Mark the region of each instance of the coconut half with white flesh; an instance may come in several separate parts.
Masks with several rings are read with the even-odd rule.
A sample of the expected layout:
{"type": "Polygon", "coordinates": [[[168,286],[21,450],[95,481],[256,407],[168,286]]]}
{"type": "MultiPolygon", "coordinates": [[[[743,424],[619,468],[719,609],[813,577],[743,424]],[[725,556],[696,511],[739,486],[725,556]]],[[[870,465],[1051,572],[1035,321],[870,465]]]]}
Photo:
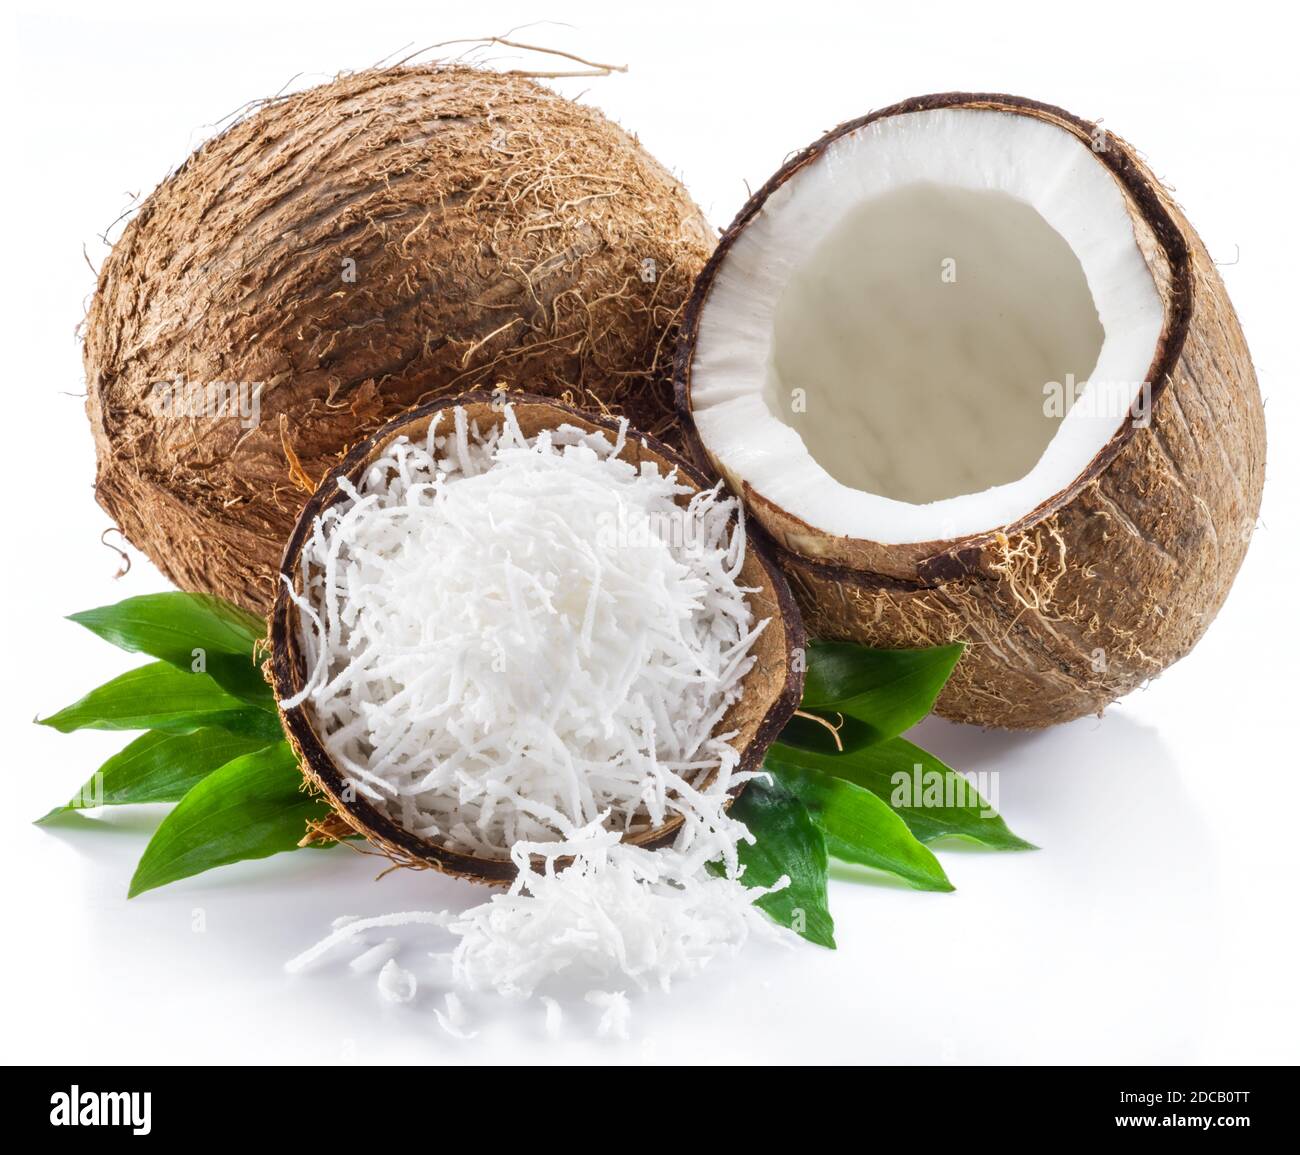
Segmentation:
{"type": "MultiPolygon", "coordinates": [[[[270,658],[265,669],[280,702],[282,721],[308,781],[328,799],[337,816],[318,832],[336,838],[358,832],[395,862],[499,884],[517,875],[508,846],[482,845],[508,811],[509,842],[558,841],[551,815],[581,827],[606,808],[607,830],[618,824],[603,802],[610,791],[632,816],[620,831],[624,843],[656,850],[675,841],[689,806],[638,805],[669,763],[683,767],[684,794],[739,793],[799,704],[803,681],[801,619],[784,578],[760,547],[745,544],[736,501],[724,496],[731,569],[725,578],[697,576],[684,562],[710,555],[694,502],[716,484],[669,447],[610,418],[523,393],[475,392],[411,409],[354,446],[308,500],[283,555],[281,584],[270,620],[270,658]],[[468,449],[507,434],[573,446],[579,434],[594,435],[627,475],[651,476],[676,489],[674,518],[658,508],[653,521],[629,526],[573,517],[554,500],[570,481],[586,497],[612,483],[560,469],[527,473],[525,498],[483,484],[498,466],[466,467],[468,449]],[[703,673],[655,669],[648,690],[627,666],[647,654],[646,638],[663,633],[691,660],[685,638],[708,634],[703,673]],[[728,649],[727,623],[705,611],[712,591],[727,586],[740,595],[753,636],[728,649]],[[433,446],[464,440],[443,450],[461,463],[428,470],[392,449],[404,443],[433,446]],[[324,525],[346,510],[364,514],[380,536],[351,541],[324,525]],[[649,723],[624,743],[620,711],[646,714],[648,691],[659,691],[649,723]],[[420,807],[427,788],[454,812],[429,833],[420,807]],[[638,743],[637,756],[614,766],[603,761],[608,743],[617,754],[638,743]],[[555,780],[572,781],[576,802],[556,802],[555,780]],[[505,569],[511,587],[507,598],[491,578],[505,569]],[[689,723],[704,733],[685,734],[688,698],[698,706],[689,723]],[[528,538],[511,536],[522,520],[533,527],[528,538]],[[719,762],[719,741],[735,755],[719,762]],[[660,719],[668,736],[655,741],[660,719]],[[601,567],[612,556],[622,568],[601,567]]],[[[550,461],[534,444],[526,455],[550,461]]]]}
{"type": "Polygon", "coordinates": [[[1015,728],[1039,727],[1097,711],[1188,652],[1215,616],[1243,559],[1257,516],[1263,482],[1265,440],[1262,404],[1245,340],[1212,260],[1172,199],[1125,141],[1060,109],[1005,95],[950,94],[913,99],[841,126],[790,160],[744,207],[696,284],[677,354],[677,399],[698,453],[730,481],[776,545],[812,636],[899,647],[966,641],[969,647],[936,708],[956,720],[1015,728]]]}

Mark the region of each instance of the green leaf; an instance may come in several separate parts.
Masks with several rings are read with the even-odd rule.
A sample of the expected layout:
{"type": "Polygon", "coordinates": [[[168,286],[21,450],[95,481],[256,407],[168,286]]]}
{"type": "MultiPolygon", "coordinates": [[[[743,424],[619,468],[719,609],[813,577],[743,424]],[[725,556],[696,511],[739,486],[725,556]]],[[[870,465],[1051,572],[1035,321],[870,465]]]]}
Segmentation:
{"type": "Polygon", "coordinates": [[[998,850],[1036,849],[1032,844],[1016,836],[970,782],[936,757],[901,737],[841,755],[791,748],[783,740],[770,747],[766,759],[768,767],[783,774],[800,770],[818,772],[856,784],[891,806],[919,841],[928,842],[946,836],[960,836],[998,850]]]}
{"type": "Polygon", "coordinates": [[[802,706],[804,710],[844,714],[869,728],[866,736],[874,743],[895,737],[926,716],[965,648],[960,643],[927,649],[878,650],[847,643],[815,642],[809,645],[807,670],[802,706]]]}
{"type": "Polygon", "coordinates": [[[949,891],[954,889],[934,854],[917,840],[901,817],[873,793],[853,783],[770,755],[765,764],[804,804],[825,833],[827,849],[832,856],[843,861],[863,865],[897,875],[917,890],[949,891]]]}
{"type": "Polygon", "coordinates": [[[39,722],[65,733],[80,729],[133,730],[153,729],[185,733],[209,726],[271,741],[284,738],[278,716],[252,706],[225,691],[205,674],[187,673],[162,660],[133,669],[85,695],[80,701],[39,722]]]}
{"type": "Polygon", "coordinates": [[[125,651],[145,653],[185,670],[206,673],[230,693],[268,709],[275,709],[273,696],[254,660],[254,646],[266,634],[265,622],[238,607],[213,596],[178,592],[169,592],[130,598],[118,603],[70,615],[70,619],[125,651]]]}
{"type": "Polygon", "coordinates": [[[43,822],[69,811],[114,805],[179,801],[196,783],[229,761],[267,745],[263,738],[229,734],[220,730],[205,729],[186,734],[153,731],[143,734],[105,762],[66,805],[55,808],[38,821],[43,822]]]}
{"type": "MultiPolygon", "coordinates": [[[[773,885],[784,875],[790,878],[790,886],[759,899],[756,904],[781,925],[790,927],[810,941],[834,949],[834,926],[828,907],[827,886],[829,866],[825,838],[800,801],[779,784],[761,779],[751,780],[731,809],[732,816],[744,822],[757,841],[753,844],[742,843],[737,847],[739,860],[745,869],[741,880],[747,885],[765,887],[773,885]]],[[[710,868],[721,874],[721,864],[713,863],[710,868]]]]}
{"type": "Polygon", "coordinates": [[[130,882],[129,897],[222,865],[296,849],[309,821],[322,819],[330,812],[326,803],[301,791],[302,777],[295,757],[288,743],[280,742],[229,762],[197,783],[158,827],[130,882]]]}

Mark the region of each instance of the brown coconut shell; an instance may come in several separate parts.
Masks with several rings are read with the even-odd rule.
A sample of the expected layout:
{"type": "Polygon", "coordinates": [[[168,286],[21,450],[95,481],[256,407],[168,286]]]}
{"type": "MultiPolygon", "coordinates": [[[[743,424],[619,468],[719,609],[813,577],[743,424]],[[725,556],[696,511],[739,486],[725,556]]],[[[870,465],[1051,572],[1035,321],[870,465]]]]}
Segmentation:
{"type": "Polygon", "coordinates": [[[201,147],[141,205],[103,266],[86,324],[84,356],[98,464],[96,496],[129,539],[181,588],[215,593],[263,613],[272,603],[276,565],[307,492],[346,448],[413,404],[504,381],[630,419],[647,432],[672,434],[671,351],[680,311],[716,236],[678,182],[629,136],[594,109],[574,103],[526,78],[457,66],[425,66],[363,72],[269,103],[201,147]],[[183,404],[160,405],[168,386],[183,404]],[[250,421],[255,388],[261,413],[250,421]]]}
{"type": "MultiPolygon", "coordinates": [[[[811,636],[890,648],[966,642],[967,650],[935,707],[946,718],[989,726],[1033,729],[1097,712],[1189,652],[1219,610],[1245,555],[1259,509],[1266,461],[1263,407],[1246,341],[1214,263],[1176,203],[1129,144],[1098,126],[1052,106],[1001,94],[950,93],[912,99],[842,125],[791,159],[748,203],[723,237],[693,292],[679,343],[675,378],[679,411],[690,425],[692,357],[699,324],[715,276],[736,239],[773,193],[803,167],[817,163],[829,142],[877,119],[934,108],[987,109],[1051,122],[1089,146],[1105,141],[1096,158],[1110,169],[1124,193],[1135,236],[1164,304],[1164,327],[1147,379],[1152,385],[1152,419],[1145,425],[1130,418],[1072,484],[1020,520],[988,533],[954,540],[894,545],[827,535],[769,503],[736,479],[753,514],[775,541],[775,555],[791,582],[811,636]]],[[[691,429],[692,449],[705,462],[709,456],[691,429]]]]}
{"type": "MultiPolygon", "coordinates": [[[[756,620],[771,619],[753,647],[756,663],[743,682],[743,694],[722,718],[717,733],[738,732],[732,743],[740,755],[739,771],[760,770],[764,754],[797,709],[802,693],[804,636],[801,620],[785,578],[760,547],[749,543],[739,582],[755,591],[747,596],[756,620]]],[[[342,476],[357,484],[367,468],[395,437],[424,438],[435,413],[460,405],[481,431],[500,425],[504,403],[510,401],[521,430],[528,436],[565,424],[616,433],[619,423],[534,395],[477,392],[452,401],[428,403],[394,419],[352,449],[328,475],[304,507],[286,547],[280,568],[300,585],[301,554],[317,516],[346,496],[335,483],[342,476]]],[[[323,794],[348,830],[357,832],[395,862],[405,866],[426,867],[478,881],[501,883],[515,878],[512,862],[480,857],[415,836],[353,790],[319,737],[309,708],[301,705],[280,711],[284,727],[309,783],[323,794]]],[[[279,701],[295,696],[305,683],[308,668],[299,641],[297,608],[281,582],[270,618],[271,655],[266,668],[279,701]]],[[[664,442],[630,430],[621,457],[634,463],[653,461],[663,470],[676,469],[680,480],[691,485],[693,493],[714,483],[664,442]]],[[[627,842],[653,849],[671,842],[681,824],[680,817],[659,827],[624,836],[627,842]]],[[[690,500],[690,494],[678,498],[683,506],[690,500]]]]}

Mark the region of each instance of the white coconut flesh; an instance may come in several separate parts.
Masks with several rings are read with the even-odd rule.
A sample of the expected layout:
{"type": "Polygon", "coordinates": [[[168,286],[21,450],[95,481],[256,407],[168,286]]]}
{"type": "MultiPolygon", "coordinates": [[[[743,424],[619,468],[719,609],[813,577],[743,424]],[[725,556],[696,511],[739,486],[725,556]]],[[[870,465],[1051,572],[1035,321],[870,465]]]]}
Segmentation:
{"type": "Polygon", "coordinates": [[[691,368],[691,404],[701,443],[728,478],[824,533],[888,544],[949,540],[1013,524],[1068,487],[1150,394],[1146,383],[1163,326],[1163,308],[1119,184],[1087,143],[1052,123],[989,109],[941,109],[893,115],[846,133],[774,191],[731,245],[702,308],[691,368]]]}
{"type": "MultiPolygon", "coordinates": [[[[719,831],[740,755],[719,728],[757,658],[749,651],[768,621],[755,621],[739,578],[746,551],[737,501],[713,489],[695,493],[672,472],[622,458],[627,423],[615,439],[566,424],[528,439],[507,405],[501,426],[481,432],[460,407],[436,414],[423,439],[397,438],[366,470],[358,486],[339,480],[345,496],[316,519],[300,561],[302,593],[293,592],[309,677],[285,708],[306,704],[330,755],[359,793],[419,837],[487,858],[508,859],[516,843],[565,840],[592,823],[635,834],[680,819],[690,840],[696,827],[719,831]]],[[[734,855],[734,844],[722,838],[716,853],[734,855]]]]}

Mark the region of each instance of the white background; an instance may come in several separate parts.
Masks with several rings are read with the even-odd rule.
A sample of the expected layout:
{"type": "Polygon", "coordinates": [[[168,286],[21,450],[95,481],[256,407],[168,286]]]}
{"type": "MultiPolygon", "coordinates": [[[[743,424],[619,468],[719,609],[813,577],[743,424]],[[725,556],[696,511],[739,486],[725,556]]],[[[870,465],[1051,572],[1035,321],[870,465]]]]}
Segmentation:
{"type": "Polygon", "coordinates": [[[251,4],[40,5],[6,16],[5,351],[4,694],[0,1057],[10,1062],[352,1061],[1061,1062],[1295,1062],[1300,1056],[1296,972],[1296,574],[1298,429],[1293,28],[1285,5],[1179,6],[1176,16],[1137,5],[961,4],[571,4],[251,4]],[[426,997],[407,1007],[381,1006],[372,983],[335,965],[291,979],[280,964],[316,939],[336,915],[467,904],[478,892],[428,875],[396,874],[373,883],[374,862],[345,851],[294,854],[230,868],[126,902],[126,883],[158,813],[120,812],[94,825],[36,828],[29,821],[69,795],[123,738],[87,732],[66,737],[31,724],[132,661],[60,617],[166,585],[139,555],[123,581],[99,536],[110,522],[92,500],[93,451],[83,411],[78,325],[106,249],[99,234],[208,134],[207,127],[250,99],[368,65],[405,46],[493,33],[541,19],[564,21],[519,35],[629,67],[627,75],[557,84],[608,111],[681,176],[719,227],[790,153],[838,122],[914,94],[959,88],[1028,94],[1098,119],[1139,146],[1176,193],[1217,259],[1248,334],[1268,408],[1269,476],[1260,528],[1229,604],[1193,655],[1106,715],[1024,738],[926,722],[917,739],[963,770],[1000,772],[1000,806],[1015,829],[1044,848],[1030,855],[945,850],[956,894],[924,895],[884,882],[832,882],[840,950],[758,948],[673,994],[639,1001],[629,1043],[593,1041],[587,1016],[574,1017],[559,1045],[544,1041],[539,1011],[492,1016],[477,1041],[457,1044],[437,1030],[426,997]]]}

